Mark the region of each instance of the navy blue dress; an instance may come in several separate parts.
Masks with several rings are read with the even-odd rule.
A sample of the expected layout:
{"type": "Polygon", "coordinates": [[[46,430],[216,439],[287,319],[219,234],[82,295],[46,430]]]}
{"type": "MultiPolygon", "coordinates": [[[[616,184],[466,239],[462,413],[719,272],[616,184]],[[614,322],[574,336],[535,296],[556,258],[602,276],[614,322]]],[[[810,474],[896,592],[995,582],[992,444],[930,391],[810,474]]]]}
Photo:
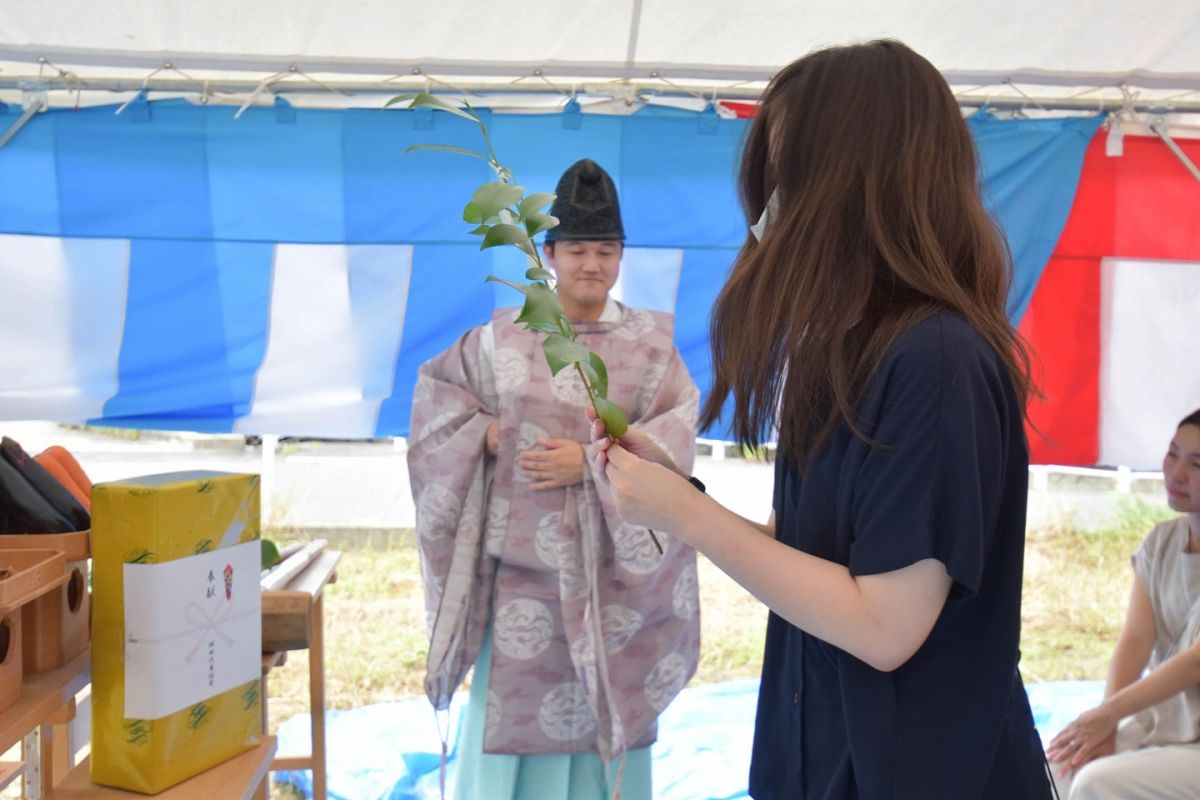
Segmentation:
{"type": "Polygon", "coordinates": [[[778,539],[800,550],[848,566],[854,576],[892,571],[931,557],[942,562],[953,580],[949,598],[927,640],[908,662],[888,674],[770,615],[750,774],[750,795],[758,800],[970,800],[974,798],[1036,800],[1051,797],[1042,748],[1017,668],[1028,463],[1021,408],[1004,365],[984,339],[959,316],[943,312],[899,335],[870,382],[859,410],[864,432],[885,446],[870,446],[843,425],[803,475],[788,456],[777,459],[774,507],[778,539]]]}

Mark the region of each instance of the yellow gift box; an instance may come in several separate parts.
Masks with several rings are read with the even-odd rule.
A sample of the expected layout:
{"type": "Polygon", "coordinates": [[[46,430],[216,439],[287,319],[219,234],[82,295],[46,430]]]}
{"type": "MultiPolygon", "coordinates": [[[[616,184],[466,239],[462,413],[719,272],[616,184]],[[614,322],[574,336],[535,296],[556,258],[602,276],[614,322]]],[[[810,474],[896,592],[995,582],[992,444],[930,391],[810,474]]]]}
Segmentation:
{"type": "Polygon", "coordinates": [[[257,746],[262,738],[261,681],[260,507],[258,475],[207,472],[181,472],[95,485],[92,496],[93,606],[92,666],[93,690],[91,776],[94,783],[154,794],[257,746]]]}

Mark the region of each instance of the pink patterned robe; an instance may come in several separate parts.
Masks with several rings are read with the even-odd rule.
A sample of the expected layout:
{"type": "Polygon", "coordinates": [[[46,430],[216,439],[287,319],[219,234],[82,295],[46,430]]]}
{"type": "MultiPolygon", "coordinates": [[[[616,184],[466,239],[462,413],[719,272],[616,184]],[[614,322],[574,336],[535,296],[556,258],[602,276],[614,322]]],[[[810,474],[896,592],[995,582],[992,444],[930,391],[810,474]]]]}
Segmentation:
{"type": "MultiPolygon", "coordinates": [[[[539,436],[589,441],[585,390],[573,369],[551,377],[542,352],[543,334],[516,327],[512,308],[494,315],[494,371],[481,357],[482,327],[467,332],[453,347],[422,366],[414,395],[409,456],[430,639],[426,689],[434,708],[444,709],[478,654],[488,623],[494,632],[484,751],[492,753],[527,754],[598,752],[605,761],[655,740],[657,717],[696,672],[700,634],[695,552],[668,532],[655,531],[666,551],[660,557],[646,530],[620,521],[603,485],[591,473],[573,487],[535,491],[514,460],[518,452],[536,447],[539,436]],[[499,419],[499,457],[485,458],[485,433],[492,419],[499,419]]],[[[691,469],[699,394],[672,342],[672,316],[618,306],[619,322],[577,323],[580,342],[603,356],[609,371],[609,397],[625,410],[632,424],[658,440],[684,469],[691,469]]]]}

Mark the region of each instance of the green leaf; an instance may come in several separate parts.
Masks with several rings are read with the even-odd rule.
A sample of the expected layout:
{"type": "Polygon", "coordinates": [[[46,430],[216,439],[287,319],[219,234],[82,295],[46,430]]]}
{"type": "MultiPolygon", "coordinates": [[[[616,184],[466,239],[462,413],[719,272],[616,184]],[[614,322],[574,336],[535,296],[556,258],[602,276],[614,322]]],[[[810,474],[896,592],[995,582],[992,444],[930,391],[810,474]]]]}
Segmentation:
{"type": "Polygon", "coordinates": [[[538,192],[525,197],[519,205],[519,211],[522,217],[528,216],[534,212],[538,211],[551,203],[556,199],[556,195],[550,193],[538,192]]]}
{"type": "Polygon", "coordinates": [[[485,223],[485,218],[480,207],[473,201],[469,201],[464,208],[463,213],[463,221],[478,225],[485,223]]]}
{"type": "Polygon", "coordinates": [[[488,275],[484,282],[497,282],[508,286],[528,296],[528,291],[531,286],[518,284],[509,280],[492,275],[488,275]]]}
{"type": "Polygon", "coordinates": [[[490,164],[491,162],[489,158],[483,154],[470,150],[452,145],[436,144],[415,144],[406,148],[404,152],[407,154],[413,151],[419,151],[424,150],[450,152],[477,158],[490,164]]]}
{"type": "Polygon", "coordinates": [[[490,230],[490,226],[486,225],[480,225],[468,232],[471,235],[485,235],[490,230]]]}
{"type": "Polygon", "coordinates": [[[535,212],[525,218],[524,223],[529,236],[532,237],[539,233],[557,226],[559,222],[558,218],[539,212],[535,212]]]}
{"type": "Polygon", "coordinates": [[[552,375],[557,375],[563,368],[573,364],[585,362],[591,354],[587,348],[559,334],[552,334],[543,342],[543,350],[552,375]]]}
{"type": "Polygon", "coordinates": [[[593,352],[589,352],[589,361],[582,365],[590,381],[595,395],[601,398],[606,398],[608,389],[608,377],[605,363],[599,355],[593,352]]]}
{"type": "Polygon", "coordinates": [[[528,243],[529,239],[524,230],[514,225],[499,223],[491,226],[484,238],[481,248],[482,249],[508,244],[520,245],[522,243],[528,243]]]}
{"type": "Polygon", "coordinates": [[[580,367],[586,377],[587,377],[590,389],[593,396],[598,396],[598,389],[597,385],[599,381],[599,376],[592,365],[588,361],[580,362],[580,367]]]}
{"type": "Polygon", "coordinates": [[[410,101],[409,108],[428,107],[445,111],[468,120],[477,124],[482,124],[479,118],[473,111],[464,109],[450,101],[426,92],[421,92],[415,95],[403,95],[392,98],[384,104],[386,108],[403,102],[410,101]]]}
{"type": "Polygon", "coordinates": [[[526,300],[521,312],[515,321],[523,324],[529,329],[533,329],[555,334],[559,332],[558,320],[563,314],[563,309],[557,295],[543,284],[535,283],[528,285],[524,289],[526,300]]]}
{"type": "Polygon", "coordinates": [[[545,269],[538,267],[532,267],[525,272],[526,279],[533,281],[546,281],[554,279],[554,275],[545,269]]]}
{"type": "Polygon", "coordinates": [[[604,422],[607,434],[617,440],[624,435],[628,429],[628,423],[624,414],[619,406],[605,398],[595,398],[594,402],[599,418],[604,422]]]}
{"type": "MultiPolygon", "coordinates": [[[[478,209],[481,216],[478,222],[482,223],[494,216],[498,215],[500,211],[510,207],[522,197],[524,190],[521,186],[496,181],[485,184],[477,189],[473,195],[471,203],[478,209]]],[[[466,220],[473,223],[477,220],[466,220]]]]}
{"type": "Polygon", "coordinates": [[[262,569],[268,569],[276,565],[280,560],[280,554],[277,546],[273,541],[266,539],[261,539],[261,565],[262,569]]]}
{"type": "MultiPolygon", "coordinates": [[[[552,325],[541,322],[526,322],[525,324],[527,330],[535,330],[551,334],[555,333],[552,325]]],[[[515,321],[523,322],[520,317],[515,321]]]]}

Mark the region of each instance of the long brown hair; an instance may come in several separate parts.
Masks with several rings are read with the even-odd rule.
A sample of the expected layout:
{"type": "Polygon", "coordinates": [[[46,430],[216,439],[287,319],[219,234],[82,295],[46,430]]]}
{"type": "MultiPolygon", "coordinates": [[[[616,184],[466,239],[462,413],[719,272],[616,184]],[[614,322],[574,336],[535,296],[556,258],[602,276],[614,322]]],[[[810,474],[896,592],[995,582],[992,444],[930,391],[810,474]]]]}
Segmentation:
{"type": "Polygon", "coordinates": [[[863,437],[855,411],[872,373],[897,335],[942,309],[957,312],[992,345],[1009,370],[1024,408],[1029,385],[1029,357],[1004,313],[1011,274],[1008,246],[982,203],[973,141],[946,82],[929,62],[900,42],[885,40],[813,52],[787,66],[771,80],[746,140],[740,175],[741,200],[751,222],[760,217],[772,192],[779,189],[779,213],[760,243],[748,235],[713,311],[710,334],[715,380],[702,413],[702,428],[718,420],[727,396],[734,395],[732,430],[739,443],[757,447],[777,429],[781,448],[803,464],[823,447],[842,420],[863,437]]]}

